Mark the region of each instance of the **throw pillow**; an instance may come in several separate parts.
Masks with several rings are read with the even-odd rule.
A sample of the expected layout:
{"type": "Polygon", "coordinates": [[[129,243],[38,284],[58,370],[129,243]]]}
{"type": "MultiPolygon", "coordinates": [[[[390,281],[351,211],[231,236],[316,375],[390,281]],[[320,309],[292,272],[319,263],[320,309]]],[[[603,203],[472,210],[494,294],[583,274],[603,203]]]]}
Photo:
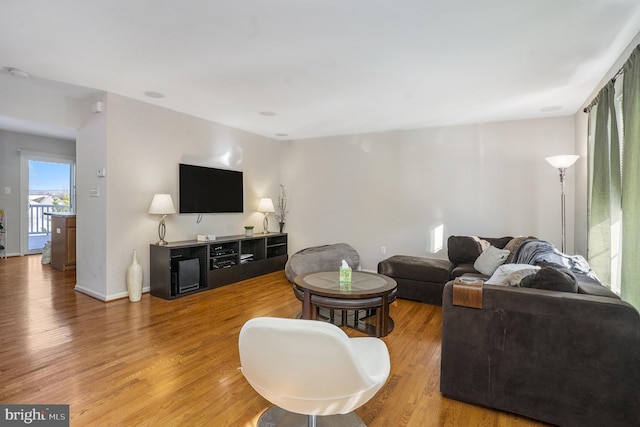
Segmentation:
{"type": "Polygon", "coordinates": [[[507,286],[517,287],[521,286],[521,282],[524,282],[526,278],[537,274],[540,269],[539,267],[529,266],[529,268],[521,269],[517,271],[511,273],[504,279],[499,283],[500,285],[507,286]]]}
{"type": "Polygon", "coordinates": [[[548,266],[542,268],[533,276],[528,277],[522,281],[521,286],[526,287],[564,292],[578,293],[578,287],[575,275],[569,270],[565,268],[548,266]]]}
{"type": "Polygon", "coordinates": [[[495,272],[497,268],[505,262],[510,252],[507,250],[499,249],[493,246],[490,246],[481,253],[474,263],[474,269],[485,275],[490,276],[495,272]]]}
{"type": "Polygon", "coordinates": [[[508,264],[504,264],[499,266],[493,274],[484,284],[498,285],[502,282],[512,273],[514,273],[520,270],[533,268],[537,271],[539,271],[540,267],[529,265],[531,264],[508,264]]]}

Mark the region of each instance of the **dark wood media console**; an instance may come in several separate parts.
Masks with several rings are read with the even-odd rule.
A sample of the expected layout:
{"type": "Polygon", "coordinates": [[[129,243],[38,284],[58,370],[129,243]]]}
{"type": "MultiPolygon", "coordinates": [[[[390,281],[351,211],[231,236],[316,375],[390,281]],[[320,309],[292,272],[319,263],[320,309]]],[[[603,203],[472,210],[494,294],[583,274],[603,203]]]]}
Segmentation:
{"type": "Polygon", "coordinates": [[[283,269],[288,258],[287,233],[269,233],[247,237],[243,235],[221,237],[211,241],[189,241],[173,242],[166,245],[150,244],[150,286],[152,295],[167,299],[172,299],[222,286],[283,269]]]}

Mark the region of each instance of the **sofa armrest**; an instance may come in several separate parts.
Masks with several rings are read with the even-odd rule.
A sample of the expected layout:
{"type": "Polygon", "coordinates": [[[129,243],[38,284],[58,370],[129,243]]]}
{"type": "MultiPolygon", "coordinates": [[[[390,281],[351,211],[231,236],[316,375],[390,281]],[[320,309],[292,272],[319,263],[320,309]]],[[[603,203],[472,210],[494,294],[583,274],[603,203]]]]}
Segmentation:
{"type": "Polygon", "coordinates": [[[448,282],[443,293],[443,321],[441,367],[441,391],[447,397],[511,412],[554,424],[591,426],[608,425],[640,425],[640,316],[637,310],[627,303],[613,298],[523,288],[483,285],[483,309],[453,306],[452,301],[452,282],[448,282]]]}

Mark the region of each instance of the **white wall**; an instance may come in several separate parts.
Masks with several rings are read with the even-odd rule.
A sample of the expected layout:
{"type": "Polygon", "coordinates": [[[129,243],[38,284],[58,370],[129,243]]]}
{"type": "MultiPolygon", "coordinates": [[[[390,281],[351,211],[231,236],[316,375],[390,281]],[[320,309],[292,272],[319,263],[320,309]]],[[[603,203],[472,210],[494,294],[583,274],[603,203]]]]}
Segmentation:
{"type": "Polygon", "coordinates": [[[144,270],[144,290],[149,288],[149,244],[156,242],[159,217],[146,214],[154,193],[169,192],[178,207],[178,163],[186,163],[244,171],[245,194],[244,198],[245,214],[206,214],[198,224],[196,214],[172,215],[167,218],[167,241],[194,240],[197,234],[235,235],[244,233],[243,226],[251,224],[261,229],[262,215],[255,211],[260,197],[271,197],[277,201],[280,179],[280,143],[276,141],[166,109],[112,94],[107,94],[104,113],[87,116],[87,122],[78,134],[78,232],[79,236],[78,289],[105,300],[126,296],[125,270],[131,261],[133,249],[137,249],[138,259],[144,270]],[[88,197],[92,187],[100,187],[101,197],[88,197]],[[103,178],[96,177],[96,169],[106,167],[107,176],[103,178]]]}
{"type": "Polygon", "coordinates": [[[98,178],[96,172],[98,168],[105,166],[107,147],[107,119],[108,111],[97,114],[91,114],[91,104],[99,100],[106,103],[107,95],[103,93],[101,96],[84,100],[82,104],[83,124],[77,133],[76,148],[76,289],[102,300],[106,299],[107,278],[105,273],[111,268],[107,263],[107,190],[105,178],[98,178]],[[90,197],[91,188],[97,188],[100,192],[100,197],[90,197]]]}
{"type": "MultiPolygon", "coordinates": [[[[560,188],[558,172],[546,163],[545,157],[574,151],[574,117],[495,123],[304,140],[283,143],[282,160],[282,180],[288,191],[290,210],[287,229],[290,233],[290,254],[307,246],[347,241],[361,254],[364,269],[375,270],[379,261],[394,254],[446,257],[446,248],[432,253],[432,229],[440,224],[444,225],[444,239],[453,234],[470,234],[486,236],[533,235],[560,245],[560,188]],[[381,254],[380,246],[386,246],[386,254],[381,254]]],[[[569,169],[567,191],[568,250],[572,249],[574,173],[569,169]]]]}

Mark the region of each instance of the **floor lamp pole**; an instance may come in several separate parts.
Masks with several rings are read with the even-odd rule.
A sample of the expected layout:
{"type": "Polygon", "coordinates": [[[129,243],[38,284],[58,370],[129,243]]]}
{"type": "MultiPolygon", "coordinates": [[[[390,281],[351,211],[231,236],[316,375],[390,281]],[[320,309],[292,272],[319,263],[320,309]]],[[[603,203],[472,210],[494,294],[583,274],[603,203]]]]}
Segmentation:
{"type": "Polygon", "coordinates": [[[548,163],[559,171],[561,188],[561,225],[562,229],[561,240],[561,247],[562,253],[565,253],[566,247],[566,226],[565,203],[565,183],[566,169],[574,164],[580,156],[577,155],[559,155],[555,156],[547,157],[545,159],[548,163]]]}
{"type": "Polygon", "coordinates": [[[566,226],[565,203],[565,180],[566,168],[559,168],[561,189],[561,224],[562,230],[561,239],[562,237],[561,244],[561,252],[565,254],[566,242],[566,226]]]}

